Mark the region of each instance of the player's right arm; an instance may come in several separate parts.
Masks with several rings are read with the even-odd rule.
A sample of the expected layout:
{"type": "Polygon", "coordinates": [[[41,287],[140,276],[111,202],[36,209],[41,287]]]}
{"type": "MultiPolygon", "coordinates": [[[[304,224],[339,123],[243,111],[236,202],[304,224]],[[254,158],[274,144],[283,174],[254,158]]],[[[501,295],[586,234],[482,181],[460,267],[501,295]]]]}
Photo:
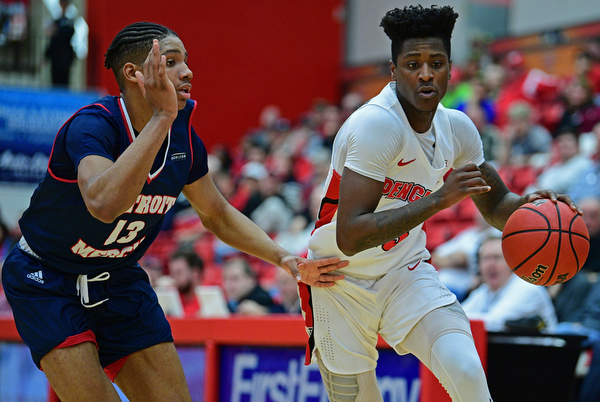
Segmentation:
{"type": "Polygon", "coordinates": [[[561,201],[566,203],[577,213],[582,214],[582,212],[567,194],[557,194],[552,190],[549,189],[536,191],[522,196],[517,195],[509,190],[493,166],[486,161],[479,167],[482,177],[491,188],[490,192],[474,195],[472,198],[478,208],[488,223],[500,230],[503,230],[505,223],[512,213],[523,204],[539,199],[547,198],[554,202],[561,201]]]}
{"type": "Polygon", "coordinates": [[[340,192],[338,208],[336,238],[338,246],[343,253],[350,256],[362,251],[394,240],[425,221],[436,213],[457,203],[468,196],[489,191],[489,187],[482,178],[480,171],[475,164],[471,163],[453,171],[448,177],[444,185],[436,192],[396,209],[374,212],[381,197],[384,183],[372,179],[355,172],[348,168],[344,168],[340,184],[340,192]]]}
{"type": "MultiPolygon", "coordinates": [[[[143,73],[136,70],[127,85],[132,85],[129,91],[135,92],[137,86],[143,97],[138,101],[146,101],[152,111],[151,117],[135,140],[115,162],[102,156],[92,155],[84,157],[80,162],[78,168],[78,185],[89,212],[96,218],[106,223],[110,223],[133,205],[141,191],[157,154],[178,111],[176,92],[166,73],[166,58],[160,54],[159,42],[155,40],[152,48],[143,66],[143,73]]],[[[136,105],[130,105],[129,111],[145,109],[136,105]]],[[[136,98],[133,94],[134,103],[136,98]]]]}

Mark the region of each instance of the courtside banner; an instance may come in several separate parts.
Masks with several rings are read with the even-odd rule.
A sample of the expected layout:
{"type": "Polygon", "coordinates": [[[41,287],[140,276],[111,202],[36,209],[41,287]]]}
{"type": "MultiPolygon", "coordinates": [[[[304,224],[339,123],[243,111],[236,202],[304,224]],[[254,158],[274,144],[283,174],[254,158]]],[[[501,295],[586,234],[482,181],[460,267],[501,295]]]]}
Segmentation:
{"type": "MultiPolygon", "coordinates": [[[[328,402],[327,396],[316,364],[304,365],[304,348],[282,348],[235,346],[221,346],[220,402],[328,402]]],[[[381,349],[377,372],[378,382],[385,402],[418,402],[420,389],[419,370],[419,361],[412,355],[398,356],[392,349],[381,349]]]]}
{"type": "Polygon", "coordinates": [[[0,88],[0,181],[32,183],[38,182],[44,177],[54,138],[57,132],[67,119],[82,107],[99,99],[102,95],[97,92],[73,92],[65,90],[39,90],[14,88],[0,88]]]}

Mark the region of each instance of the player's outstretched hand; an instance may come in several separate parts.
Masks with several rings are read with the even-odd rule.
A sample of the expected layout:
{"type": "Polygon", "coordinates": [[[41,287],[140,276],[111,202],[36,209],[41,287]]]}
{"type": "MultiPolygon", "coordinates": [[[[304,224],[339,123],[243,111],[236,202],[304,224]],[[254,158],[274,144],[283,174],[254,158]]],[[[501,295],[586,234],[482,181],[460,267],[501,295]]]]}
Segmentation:
{"type": "Polygon", "coordinates": [[[152,108],[155,114],[164,114],[174,119],[177,117],[178,109],[177,95],[174,86],[167,75],[166,68],[166,57],[160,54],[160,48],[158,39],[154,39],[152,47],[142,67],[142,71],[136,71],[135,74],[140,91],[148,103],[152,108]]]}
{"type": "Polygon", "coordinates": [[[528,203],[534,201],[538,199],[549,199],[555,203],[559,201],[566,203],[571,209],[581,215],[584,213],[573,201],[568,195],[564,194],[556,194],[553,190],[549,189],[539,190],[529,194],[525,195],[526,202],[528,203]]]}
{"type": "Polygon", "coordinates": [[[340,258],[336,257],[317,259],[308,259],[292,256],[287,256],[282,259],[281,264],[298,282],[302,282],[308,285],[318,287],[330,287],[335,285],[335,281],[344,279],[345,275],[338,273],[331,272],[347,266],[350,262],[346,261],[340,261],[340,258]]]}

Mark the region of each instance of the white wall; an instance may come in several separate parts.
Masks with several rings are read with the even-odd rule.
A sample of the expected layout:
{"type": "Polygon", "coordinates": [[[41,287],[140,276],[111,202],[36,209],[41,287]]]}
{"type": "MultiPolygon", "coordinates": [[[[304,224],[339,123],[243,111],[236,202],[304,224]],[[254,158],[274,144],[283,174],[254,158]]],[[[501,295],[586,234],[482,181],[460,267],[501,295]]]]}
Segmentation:
{"type": "Polygon", "coordinates": [[[9,228],[9,229],[16,225],[18,220],[23,212],[29,205],[30,198],[38,183],[32,184],[17,184],[5,182],[0,182],[0,217],[9,228]]]}
{"type": "Polygon", "coordinates": [[[517,36],[535,33],[541,31],[580,25],[591,22],[600,21],[600,0],[513,0],[511,6],[509,16],[508,29],[510,36],[517,36]]]}
{"type": "Polygon", "coordinates": [[[493,1],[457,0],[432,1],[388,0],[346,0],[347,23],[345,59],[348,66],[354,66],[388,61],[390,57],[390,42],[379,24],[386,12],[396,7],[401,8],[407,5],[421,4],[424,8],[433,5],[451,5],[459,14],[452,40],[452,56],[454,63],[465,62],[469,55],[469,43],[471,38],[482,33],[481,29],[487,27],[498,39],[498,32],[511,36],[524,35],[543,31],[580,25],[600,20],[600,0],[512,0],[507,12],[503,7],[504,0],[493,1]],[[493,7],[498,7],[496,14],[493,7]],[[477,13],[486,11],[485,15],[477,13]]]}
{"type": "Polygon", "coordinates": [[[455,62],[459,62],[468,56],[468,42],[467,31],[468,27],[467,8],[468,0],[445,0],[443,4],[438,1],[421,1],[417,2],[402,0],[347,0],[346,61],[349,66],[361,65],[389,60],[391,56],[391,42],[379,25],[387,11],[413,4],[421,4],[424,8],[433,5],[451,5],[459,15],[453,34],[452,43],[452,57],[455,62]]]}

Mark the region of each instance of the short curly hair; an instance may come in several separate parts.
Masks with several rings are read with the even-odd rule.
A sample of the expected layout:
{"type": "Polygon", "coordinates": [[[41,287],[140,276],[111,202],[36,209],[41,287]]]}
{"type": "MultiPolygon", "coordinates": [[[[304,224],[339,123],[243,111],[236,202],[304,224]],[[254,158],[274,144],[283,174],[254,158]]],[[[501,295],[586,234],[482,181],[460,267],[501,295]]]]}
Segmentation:
{"type": "Polygon", "coordinates": [[[458,15],[451,6],[438,7],[434,5],[429,8],[423,8],[421,5],[415,6],[410,5],[400,9],[396,8],[387,12],[380,24],[386,34],[391,40],[392,62],[396,64],[398,56],[402,49],[405,40],[415,38],[424,38],[433,37],[441,39],[449,58],[451,53],[451,38],[455,23],[458,15]]]}

